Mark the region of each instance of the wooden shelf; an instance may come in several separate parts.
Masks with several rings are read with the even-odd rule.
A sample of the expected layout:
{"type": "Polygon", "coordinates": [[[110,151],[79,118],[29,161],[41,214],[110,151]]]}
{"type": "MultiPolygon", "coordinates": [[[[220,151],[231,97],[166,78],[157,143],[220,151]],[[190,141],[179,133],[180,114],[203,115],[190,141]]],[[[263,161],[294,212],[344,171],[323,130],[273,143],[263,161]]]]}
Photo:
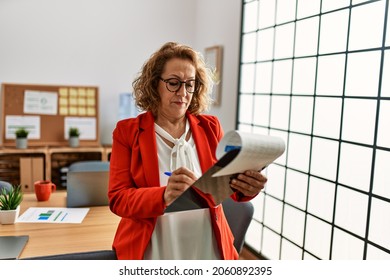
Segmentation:
{"type": "MultiPolygon", "coordinates": [[[[80,147],[76,148],[66,147],[41,147],[24,149],[8,148],[0,147],[0,180],[8,181],[12,184],[17,185],[26,181],[26,174],[31,174],[32,178],[37,178],[37,176],[42,180],[49,180],[56,184],[60,189],[63,184],[63,181],[61,169],[68,166],[73,163],[78,161],[97,160],[107,161],[111,152],[111,147],[96,146],[98,147],[80,147]],[[25,164],[21,164],[21,159],[25,159],[28,158],[42,158],[42,162],[43,166],[36,166],[35,167],[40,173],[34,176],[34,171],[28,170],[29,166],[25,164]],[[43,175],[41,175],[43,169],[43,175]]],[[[31,180],[30,184],[26,183],[24,189],[28,191],[34,190],[33,189],[31,180]]],[[[36,161],[33,163],[36,165],[36,161]]],[[[34,169],[33,165],[31,168],[34,169]]]]}

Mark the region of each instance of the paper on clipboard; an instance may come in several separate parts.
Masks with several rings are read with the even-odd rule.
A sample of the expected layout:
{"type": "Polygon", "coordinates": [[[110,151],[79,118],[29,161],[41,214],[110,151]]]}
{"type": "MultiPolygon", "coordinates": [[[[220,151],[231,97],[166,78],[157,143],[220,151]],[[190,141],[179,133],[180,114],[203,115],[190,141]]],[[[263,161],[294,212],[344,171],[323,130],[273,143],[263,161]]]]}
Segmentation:
{"type": "MultiPolygon", "coordinates": [[[[192,185],[204,193],[209,194],[213,197],[216,206],[217,205],[234,193],[229,184],[231,178],[247,170],[260,170],[269,165],[284,153],[285,149],[285,144],[283,140],[278,137],[235,131],[230,131],[222,138],[217,148],[216,155],[219,160],[192,185]]],[[[169,211],[179,211],[195,209],[193,200],[189,193],[194,191],[189,188],[169,206],[169,211]]],[[[197,208],[202,208],[205,206],[197,201],[197,208]]]]}
{"type": "Polygon", "coordinates": [[[285,146],[284,142],[281,138],[273,136],[247,133],[238,131],[230,131],[222,139],[217,148],[216,155],[218,159],[222,158],[225,154],[233,149],[238,149],[239,151],[235,157],[222,169],[212,175],[213,177],[226,175],[240,173],[250,169],[255,170],[260,170],[265,167],[283,154],[285,150],[285,146]]]}

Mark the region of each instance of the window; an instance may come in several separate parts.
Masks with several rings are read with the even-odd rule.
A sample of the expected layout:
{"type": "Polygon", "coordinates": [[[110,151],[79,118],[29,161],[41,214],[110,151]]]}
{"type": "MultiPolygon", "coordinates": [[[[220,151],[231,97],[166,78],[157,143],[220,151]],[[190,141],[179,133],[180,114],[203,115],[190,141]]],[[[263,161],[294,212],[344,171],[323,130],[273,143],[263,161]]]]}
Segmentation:
{"type": "Polygon", "coordinates": [[[265,190],[254,200],[255,214],[246,237],[246,243],[254,254],[271,259],[390,259],[390,243],[387,237],[390,233],[390,181],[389,177],[390,155],[390,39],[389,0],[364,1],[352,0],[242,0],[242,25],[237,125],[236,129],[283,137],[286,143],[286,153],[265,170],[268,180],[265,190]]]}

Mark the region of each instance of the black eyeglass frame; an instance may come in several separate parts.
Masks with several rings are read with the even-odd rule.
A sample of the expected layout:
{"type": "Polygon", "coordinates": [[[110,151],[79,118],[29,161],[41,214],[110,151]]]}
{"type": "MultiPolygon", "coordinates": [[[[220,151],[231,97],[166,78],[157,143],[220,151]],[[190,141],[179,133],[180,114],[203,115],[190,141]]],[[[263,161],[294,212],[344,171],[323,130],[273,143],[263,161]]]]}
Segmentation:
{"type": "Polygon", "coordinates": [[[192,94],[197,93],[200,84],[197,80],[193,79],[184,81],[182,81],[176,78],[163,79],[162,77],[158,78],[166,84],[166,86],[167,90],[171,92],[176,93],[182,88],[182,84],[186,84],[184,86],[186,91],[188,94],[192,94]],[[169,89],[168,84],[171,81],[169,80],[174,80],[178,82],[180,85],[177,90],[172,91],[172,90],[169,89]],[[192,81],[195,83],[194,86],[194,91],[192,92],[188,91],[187,86],[188,85],[187,82],[189,82],[192,81]]]}

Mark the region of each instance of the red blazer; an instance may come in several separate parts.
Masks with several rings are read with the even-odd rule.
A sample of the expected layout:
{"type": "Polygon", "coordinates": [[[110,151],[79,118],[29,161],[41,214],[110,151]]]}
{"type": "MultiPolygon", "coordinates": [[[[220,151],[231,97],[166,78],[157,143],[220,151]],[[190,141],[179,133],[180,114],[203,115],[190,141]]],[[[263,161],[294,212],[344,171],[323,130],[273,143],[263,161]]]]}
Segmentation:
{"type": "MultiPolygon", "coordinates": [[[[156,139],[154,125],[154,116],[148,111],[135,118],[119,121],[113,133],[113,142],[110,163],[110,175],[108,196],[111,211],[122,218],[118,226],[112,247],[116,251],[118,259],[143,259],[144,252],[150,240],[158,216],[163,215],[165,207],[163,196],[166,186],[160,186],[156,139]]],[[[216,162],[215,152],[218,144],[223,135],[223,131],[217,117],[206,115],[195,115],[187,114],[193,138],[196,146],[201,168],[203,173],[216,162]]],[[[217,207],[210,209],[214,233],[223,259],[238,259],[238,254],[233,245],[234,238],[228,225],[221,204],[217,207]]],[[[233,198],[237,200],[249,200],[234,194],[233,198]]]]}

